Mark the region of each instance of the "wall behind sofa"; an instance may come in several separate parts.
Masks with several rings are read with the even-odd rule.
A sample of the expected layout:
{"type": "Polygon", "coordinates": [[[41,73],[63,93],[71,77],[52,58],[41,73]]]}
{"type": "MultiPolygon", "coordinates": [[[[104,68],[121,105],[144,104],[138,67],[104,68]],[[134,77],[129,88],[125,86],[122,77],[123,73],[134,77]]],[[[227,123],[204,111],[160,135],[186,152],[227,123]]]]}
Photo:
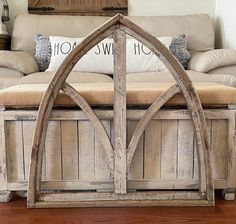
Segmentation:
{"type": "Polygon", "coordinates": [[[7,27],[10,34],[12,30],[12,26],[14,22],[14,18],[19,14],[24,14],[28,13],[28,0],[8,0],[10,11],[10,17],[11,21],[7,23],[7,27]]]}
{"type": "Polygon", "coordinates": [[[215,14],[215,0],[145,0],[129,0],[129,13],[130,15],[147,16],[168,15],[181,15],[188,14],[205,13],[211,15],[213,18],[215,14]]]}
{"type": "MultiPolygon", "coordinates": [[[[132,15],[170,15],[177,14],[181,15],[185,14],[204,13],[211,14],[209,15],[214,16],[215,6],[215,0],[145,0],[129,0],[129,14],[132,15]]],[[[7,24],[8,26],[9,32],[11,32],[14,19],[18,14],[27,13],[28,0],[8,0],[10,9],[11,18],[11,22],[7,24]]]]}
{"type": "MultiPolygon", "coordinates": [[[[217,47],[236,48],[236,16],[235,12],[236,4],[236,0],[145,0],[129,0],[129,15],[171,15],[176,14],[181,15],[185,14],[202,13],[206,13],[210,15],[214,18],[216,14],[217,27],[216,25],[217,35],[217,47]]],[[[8,0],[10,8],[11,20],[7,25],[10,33],[12,29],[12,25],[14,21],[15,16],[19,14],[27,13],[28,0],[8,0]]]]}
{"type": "Polygon", "coordinates": [[[235,11],[236,7],[236,1],[234,0],[216,0],[216,14],[217,32],[218,42],[217,44],[219,47],[230,48],[236,49],[236,15],[235,11]]]}

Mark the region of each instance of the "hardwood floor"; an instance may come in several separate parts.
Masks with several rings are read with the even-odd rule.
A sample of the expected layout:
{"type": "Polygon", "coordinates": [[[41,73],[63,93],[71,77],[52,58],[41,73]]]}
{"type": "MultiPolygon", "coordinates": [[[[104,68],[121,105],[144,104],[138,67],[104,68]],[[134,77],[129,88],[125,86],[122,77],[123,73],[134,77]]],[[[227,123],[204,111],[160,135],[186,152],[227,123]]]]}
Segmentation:
{"type": "Polygon", "coordinates": [[[192,208],[167,208],[163,207],[149,208],[89,208],[67,209],[26,209],[26,199],[15,198],[9,203],[0,203],[0,224],[64,224],[89,223],[110,223],[114,224],[123,223],[127,224],[132,223],[138,224],[167,223],[183,224],[188,223],[194,224],[196,223],[201,224],[205,223],[212,224],[236,224],[236,201],[232,202],[228,202],[221,200],[218,192],[217,197],[216,207],[192,208]]]}

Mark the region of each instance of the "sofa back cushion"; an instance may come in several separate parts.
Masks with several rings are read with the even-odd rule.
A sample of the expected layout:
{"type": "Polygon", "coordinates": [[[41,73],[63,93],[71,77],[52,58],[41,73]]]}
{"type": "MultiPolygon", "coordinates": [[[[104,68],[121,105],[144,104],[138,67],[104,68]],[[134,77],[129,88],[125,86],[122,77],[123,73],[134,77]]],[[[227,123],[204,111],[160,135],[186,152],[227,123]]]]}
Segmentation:
{"type": "MultiPolygon", "coordinates": [[[[19,15],[15,20],[12,38],[12,44],[11,49],[14,50],[25,51],[31,53],[35,53],[35,43],[34,38],[38,33],[51,36],[81,37],[84,37],[95,29],[109,19],[109,17],[91,16],[69,16],[35,15],[31,15],[19,15]]],[[[129,17],[128,18],[156,37],[167,36],[176,36],[182,34],[186,34],[188,38],[188,48],[191,52],[211,50],[214,49],[214,29],[210,18],[208,15],[198,14],[199,15],[179,16],[171,16],[129,17]]]]}

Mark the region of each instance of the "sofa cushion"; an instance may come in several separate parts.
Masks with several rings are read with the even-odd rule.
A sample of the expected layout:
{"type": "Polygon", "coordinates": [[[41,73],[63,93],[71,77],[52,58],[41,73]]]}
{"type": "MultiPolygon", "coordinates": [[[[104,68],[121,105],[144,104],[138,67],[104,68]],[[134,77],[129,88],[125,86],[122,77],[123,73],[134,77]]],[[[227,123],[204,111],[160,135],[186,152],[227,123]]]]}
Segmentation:
{"type": "MultiPolygon", "coordinates": [[[[189,71],[186,71],[190,79],[194,82],[214,82],[222,84],[228,86],[236,87],[236,76],[227,74],[209,74],[193,71],[187,70],[189,71]]],[[[150,72],[148,73],[139,73],[127,74],[127,82],[140,82],[144,83],[148,82],[152,83],[153,82],[172,82],[175,80],[174,79],[170,72],[150,72]]]]}
{"type": "MultiPolygon", "coordinates": [[[[77,83],[75,82],[82,83],[95,83],[100,82],[104,83],[109,82],[113,82],[113,79],[107,75],[96,73],[90,73],[76,72],[72,72],[67,79],[68,82],[71,83],[77,83]]],[[[49,83],[51,80],[54,74],[54,72],[40,72],[38,73],[34,73],[21,78],[19,81],[19,84],[30,84],[45,83],[49,83]]]]}
{"type": "Polygon", "coordinates": [[[7,68],[2,68],[4,67],[0,68],[0,89],[3,89],[14,85],[17,84],[19,79],[23,77],[24,77],[23,73],[22,73],[18,71],[7,68]]]}
{"type": "Polygon", "coordinates": [[[30,54],[25,52],[15,51],[6,51],[2,50],[1,52],[0,50],[0,66],[3,67],[12,68],[10,69],[16,70],[25,74],[29,74],[34,72],[38,72],[39,70],[39,68],[37,62],[36,62],[34,57],[30,54]]]}
{"type": "MultiPolygon", "coordinates": [[[[96,28],[101,25],[109,19],[109,17],[91,16],[60,16],[38,15],[20,15],[16,18],[12,35],[12,50],[26,51],[31,53],[35,53],[35,46],[34,37],[39,33],[50,36],[84,37],[94,30],[96,28]],[[27,27],[27,32],[25,32],[25,27],[27,27]]],[[[190,15],[188,16],[146,16],[128,17],[134,22],[153,35],[157,37],[166,36],[171,36],[173,37],[182,34],[186,34],[188,41],[188,49],[191,51],[205,51],[214,49],[214,31],[211,19],[208,15],[190,15]]]]}
{"type": "MultiPolygon", "coordinates": [[[[0,105],[7,107],[38,107],[43,96],[48,86],[47,84],[27,84],[23,85],[19,85],[5,89],[0,91],[0,105]]],[[[236,104],[236,88],[228,87],[220,84],[207,82],[201,83],[195,83],[196,89],[203,105],[223,105],[236,104]]],[[[154,100],[168,89],[173,83],[169,82],[170,83],[127,83],[127,103],[130,105],[149,105],[154,102],[154,100]]],[[[81,95],[85,98],[90,105],[113,105],[113,91],[114,87],[113,83],[83,83],[81,84],[72,84],[74,88],[78,90],[81,95]]],[[[55,102],[55,106],[75,106],[76,104],[67,96],[61,91],[55,102]]],[[[167,105],[186,105],[185,100],[181,94],[177,94],[167,102],[167,105]]]]}
{"type": "Polygon", "coordinates": [[[217,49],[215,50],[203,52],[199,52],[192,54],[191,60],[189,61],[188,68],[190,70],[198,71],[203,72],[208,72],[214,69],[221,68],[221,67],[235,65],[236,63],[236,50],[232,49],[217,49]]]}
{"type": "Polygon", "coordinates": [[[208,72],[211,74],[230,74],[234,76],[236,76],[236,65],[232,65],[230,66],[226,66],[219,68],[214,69],[208,72]]]}

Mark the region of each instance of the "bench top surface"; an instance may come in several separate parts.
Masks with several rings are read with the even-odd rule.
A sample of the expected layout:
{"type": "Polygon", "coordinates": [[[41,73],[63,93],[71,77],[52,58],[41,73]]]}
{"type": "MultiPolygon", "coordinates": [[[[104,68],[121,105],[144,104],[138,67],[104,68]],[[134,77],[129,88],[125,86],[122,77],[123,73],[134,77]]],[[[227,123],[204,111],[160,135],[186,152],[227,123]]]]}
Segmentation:
{"type": "MultiPolygon", "coordinates": [[[[6,107],[38,107],[43,96],[49,84],[25,84],[11,87],[0,91],[0,105],[6,107]]],[[[231,105],[236,104],[236,88],[225,86],[217,83],[207,82],[195,82],[194,85],[203,105],[231,105]]],[[[170,82],[166,83],[127,83],[127,105],[148,105],[152,104],[154,100],[167,90],[173,83],[170,82]]],[[[71,84],[91,106],[108,105],[113,105],[113,97],[114,89],[113,83],[83,83],[79,84],[71,84]]],[[[55,106],[75,106],[76,104],[67,96],[61,91],[55,102],[55,106]]],[[[166,105],[171,106],[179,106],[186,105],[185,101],[181,94],[178,94],[168,101],[166,105]]]]}

